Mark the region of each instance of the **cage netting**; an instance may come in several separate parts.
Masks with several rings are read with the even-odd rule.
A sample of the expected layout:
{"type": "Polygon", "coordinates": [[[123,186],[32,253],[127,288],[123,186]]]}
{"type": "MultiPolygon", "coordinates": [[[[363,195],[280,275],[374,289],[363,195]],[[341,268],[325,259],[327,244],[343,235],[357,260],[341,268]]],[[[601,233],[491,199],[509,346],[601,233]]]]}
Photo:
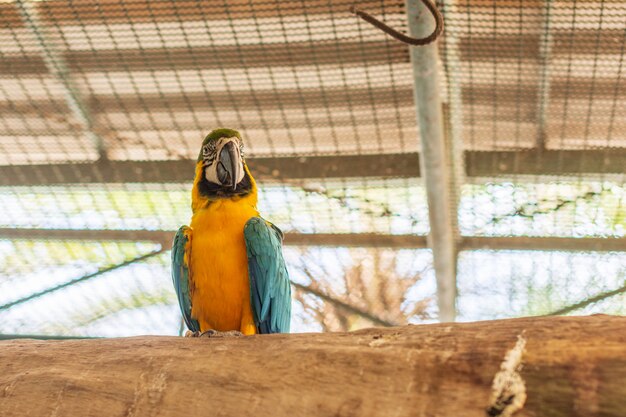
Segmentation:
{"type": "MultiPolygon", "coordinates": [[[[246,157],[260,184],[260,211],[286,233],[285,253],[294,285],[294,331],[348,330],[364,326],[427,322],[437,320],[435,270],[425,237],[430,233],[427,199],[418,164],[420,141],[408,48],[348,12],[354,1],[238,0],[231,1],[51,0],[0,2],[0,335],[109,336],[180,333],[182,322],[169,276],[169,250],[174,230],[189,221],[193,165],[204,135],[215,127],[233,127],[243,134],[246,157]]],[[[446,139],[464,152],[463,180],[458,189],[456,234],[463,243],[458,261],[458,319],[469,320],[556,313],[626,313],[626,65],[626,4],[618,1],[461,0],[437,2],[446,20],[446,30],[438,42],[446,139]],[[553,237],[572,247],[551,247],[545,240],[553,237]]],[[[404,1],[363,0],[356,5],[400,31],[408,31],[404,1]]]]}

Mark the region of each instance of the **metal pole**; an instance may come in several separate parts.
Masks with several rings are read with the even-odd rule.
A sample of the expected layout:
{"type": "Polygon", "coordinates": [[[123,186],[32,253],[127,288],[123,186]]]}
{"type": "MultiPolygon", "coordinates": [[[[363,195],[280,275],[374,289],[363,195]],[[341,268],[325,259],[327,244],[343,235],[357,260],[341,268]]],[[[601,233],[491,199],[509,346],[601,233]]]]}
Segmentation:
{"type": "Polygon", "coordinates": [[[545,149],[547,136],[547,117],[550,95],[551,57],[553,42],[552,29],[552,12],[553,0],[544,0],[544,6],[542,9],[541,21],[542,31],[540,39],[540,68],[539,91],[537,112],[538,124],[537,148],[541,151],[545,149]]]}
{"type": "MultiPolygon", "coordinates": [[[[454,230],[458,229],[457,212],[460,188],[466,181],[465,153],[463,144],[464,126],[461,78],[462,71],[459,47],[459,37],[458,28],[449,26],[447,27],[445,39],[445,54],[444,58],[447,78],[448,94],[448,127],[445,138],[447,146],[449,146],[452,165],[451,172],[453,198],[453,205],[452,219],[454,230]]],[[[444,8],[441,13],[447,21],[449,17],[459,16],[455,0],[444,0],[444,8]]]]}
{"type": "Polygon", "coordinates": [[[17,0],[17,5],[23,21],[25,25],[32,33],[36,39],[42,51],[45,64],[50,74],[58,80],[65,94],[65,100],[72,114],[80,124],[85,135],[87,135],[95,146],[99,156],[102,159],[106,159],[106,149],[104,141],[100,135],[95,132],[93,122],[90,114],[83,102],[78,89],[74,84],[70,76],[68,68],[64,58],[55,48],[53,44],[49,41],[48,36],[40,22],[37,10],[30,0],[17,0]]]}
{"type": "MultiPolygon", "coordinates": [[[[454,195],[451,184],[452,172],[451,152],[447,150],[445,144],[438,63],[439,63],[437,43],[426,46],[410,47],[410,54],[413,71],[414,98],[416,103],[421,142],[420,163],[426,188],[429,211],[430,228],[429,245],[433,250],[434,266],[437,282],[437,294],[440,322],[455,321],[456,311],[456,262],[457,254],[456,241],[458,237],[454,226],[456,217],[454,195]]],[[[406,0],[408,23],[411,36],[417,38],[423,37],[433,32],[434,22],[431,15],[420,0],[406,0]]]]}
{"type": "Polygon", "coordinates": [[[121,263],[100,269],[97,271],[69,281],[51,288],[38,292],[0,306],[0,311],[8,309],[15,306],[26,302],[74,285],[80,282],[83,282],[100,276],[104,274],[130,265],[134,263],[143,261],[160,254],[164,252],[165,248],[163,248],[121,263]]]}
{"type": "Polygon", "coordinates": [[[588,306],[598,302],[621,294],[626,293],[626,284],[621,287],[613,290],[600,293],[588,298],[557,310],[547,314],[548,316],[559,315],[564,315],[588,306]]]}

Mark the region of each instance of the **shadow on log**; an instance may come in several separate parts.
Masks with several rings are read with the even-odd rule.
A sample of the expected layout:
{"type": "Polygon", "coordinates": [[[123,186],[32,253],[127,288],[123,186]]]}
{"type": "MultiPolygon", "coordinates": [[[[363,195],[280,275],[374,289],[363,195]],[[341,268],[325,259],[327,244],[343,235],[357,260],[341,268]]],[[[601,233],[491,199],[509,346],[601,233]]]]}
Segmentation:
{"type": "Polygon", "coordinates": [[[440,324],[364,330],[350,333],[274,335],[221,339],[162,337],[151,336],[113,339],[58,341],[15,340],[0,342],[0,416],[389,416],[535,416],[539,417],[626,416],[626,317],[597,316],[529,318],[460,324],[440,324]]]}

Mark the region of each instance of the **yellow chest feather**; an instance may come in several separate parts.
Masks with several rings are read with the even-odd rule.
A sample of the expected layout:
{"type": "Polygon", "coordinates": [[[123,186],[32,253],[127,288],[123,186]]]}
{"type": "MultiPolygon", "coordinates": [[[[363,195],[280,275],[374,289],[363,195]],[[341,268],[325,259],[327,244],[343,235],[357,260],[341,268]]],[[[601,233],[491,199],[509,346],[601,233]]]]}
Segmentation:
{"type": "Polygon", "coordinates": [[[190,266],[192,286],[192,316],[198,320],[202,331],[212,329],[220,331],[238,330],[248,335],[255,332],[250,302],[248,264],[243,231],[245,224],[251,217],[259,215],[254,206],[243,200],[236,201],[225,199],[213,202],[207,207],[194,212],[190,225],[193,231],[191,246],[190,266]]]}

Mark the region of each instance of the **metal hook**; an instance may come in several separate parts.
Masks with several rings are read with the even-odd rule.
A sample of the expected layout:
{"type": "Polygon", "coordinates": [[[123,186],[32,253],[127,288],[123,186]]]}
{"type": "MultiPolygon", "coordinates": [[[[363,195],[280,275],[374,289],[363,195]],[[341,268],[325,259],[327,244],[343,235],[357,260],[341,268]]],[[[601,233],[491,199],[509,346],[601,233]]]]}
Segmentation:
{"type": "Polygon", "coordinates": [[[420,46],[427,45],[435,41],[443,31],[444,27],[444,20],[442,15],[435,5],[429,0],[421,0],[434,17],[436,24],[434,31],[427,37],[419,39],[414,38],[397,31],[369,14],[363,11],[357,9],[353,6],[350,7],[350,12],[358,16],[369,23],[398,40],[409,45],[420,46]]]}

